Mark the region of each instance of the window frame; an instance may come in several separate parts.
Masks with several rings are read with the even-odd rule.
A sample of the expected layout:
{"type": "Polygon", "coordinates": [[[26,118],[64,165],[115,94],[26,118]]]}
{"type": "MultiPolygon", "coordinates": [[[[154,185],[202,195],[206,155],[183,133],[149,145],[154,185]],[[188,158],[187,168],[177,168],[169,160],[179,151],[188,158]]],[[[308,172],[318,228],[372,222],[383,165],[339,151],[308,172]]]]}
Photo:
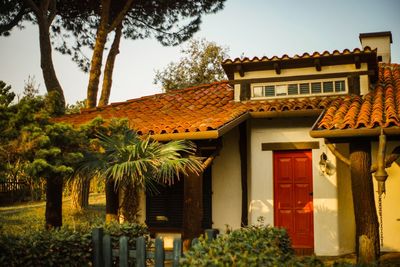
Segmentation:
{"type": "Polygon", "coordinates": [[[250,87],[251,92],[250,93],[251,100],[267,100],[271,99],[292,98],[310,97],[319,96],[344,95],[349,93],[348,83],[347,79],[343,77],[340,78],[322,79],[305,80],[295,81],[289,81],[269,83],[252,83],[250,87]],[[261,88],[261,92],[264,93],[267,86],[275,86],[275,96],[255,96],[254,92],[254,88],[261,88]],[[287,90],[287,95],[277,95],[276,88],[278,86],[286,86],[287,90]],[[333,92],[324,92],[324,82],[333,82],[333,92]],[[335,87],[335,82],[344,82],[345,91],[336,92],[335,87]],[[321,93],[312,93],[312,83],[320,83],[321,87],[321,93]],[[309,94],[301,94],[300,85],[303,84],[309,83],[309,94]],[[298,94],[289,94],[289,85],[294,85],[292,84],[297,84],[298,94]]]}

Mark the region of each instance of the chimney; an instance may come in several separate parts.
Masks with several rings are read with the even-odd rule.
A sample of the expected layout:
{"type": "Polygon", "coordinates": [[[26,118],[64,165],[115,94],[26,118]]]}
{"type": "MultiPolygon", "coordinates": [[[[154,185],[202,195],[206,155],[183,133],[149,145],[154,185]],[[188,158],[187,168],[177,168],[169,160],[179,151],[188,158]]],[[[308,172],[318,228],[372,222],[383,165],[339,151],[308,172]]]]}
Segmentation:
{"type": "Polygon", "coordinates": [[[390,31],[386,31],[384,32],[361,33],[360,32],[359,37],[363,49],[367,46],[368,46],[372,49],[378,48],[377,49],[378,62],[379,61],[385,63],[391,63],[391,51],[392,35],[390,31]]]}

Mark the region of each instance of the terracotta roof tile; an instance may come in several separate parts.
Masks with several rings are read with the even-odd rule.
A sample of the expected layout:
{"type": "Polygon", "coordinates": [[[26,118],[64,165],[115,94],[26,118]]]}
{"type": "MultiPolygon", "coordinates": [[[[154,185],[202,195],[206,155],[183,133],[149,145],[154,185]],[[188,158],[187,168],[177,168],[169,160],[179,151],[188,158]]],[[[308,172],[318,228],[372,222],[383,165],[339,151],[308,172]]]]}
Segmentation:
{"type": "Polygon", "coordinates": [[[338,97],[295,98],[291,99],[259,100],[239,102],[234,102],[233,88],[225,81],[186,89],[134,99],[123,102],[113,103],[105,107],[83,110],[80,114],[66,115],[54,120],[59,122],[61,121],[77,125],[87,122],[99,116],[106,120],[113,118],[127,118],[131,126],[139,132],[143,134],[159,134],[193,132],[216,130],[235,119],[248,112],[264,112],[273,111],[280,112],[311,109],[323,109],[338,97]]]}
{"type": "Polygon", "coordinates": [[[384,128],[395,126],[400,127],[400,64],[382,64],[379,64],[379,78],[374,89],[363,97],[355,96],[350,96],[347,98],[332,102],[328,107],[324,115],[317,125],[317,129],[323,130],[324,129],[332,130],[343,129],[354,129],[383,127],[384,128]]]}
{"type": "Polygon", "coordinates": [[[296,59],[317,58],[344,55],[348,55],[353,54],[355,55],[365,53],[371,53],[376,51],[367,46],[363,49],[358,48],[352,49],[354,50],[345,49],[341,52],[337,50],[332,51],[334,52],[325,51],[321,53],[319,52],[315,52],[311,54],[307,53],[307,52],[300,55],[297,54],[291,57],[286,54],[280,57],[276,56],[268,57],[265,56],[260,58],[258,57],[249,58],[247,57],[242,58],[228,59],[224,60],[222,64],[226,65],[227,64],[248,63],[267,62],[276,61],[280,61],[296,59]]]}

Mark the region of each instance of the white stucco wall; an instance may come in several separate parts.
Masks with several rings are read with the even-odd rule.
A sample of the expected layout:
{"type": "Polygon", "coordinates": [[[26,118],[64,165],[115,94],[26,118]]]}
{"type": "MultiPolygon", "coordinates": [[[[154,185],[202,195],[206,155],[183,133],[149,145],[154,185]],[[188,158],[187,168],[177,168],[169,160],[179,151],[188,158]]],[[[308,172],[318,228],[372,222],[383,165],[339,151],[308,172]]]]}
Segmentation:
{"type": "Polygon", "coordinates": [[[309,136],[309,131],[312,125],[315,121],[315,118],[291,118],[287,119],[255,119],[251,120],[250,133],[251,142],[250,157],[251,180],[249,188],[249,223],[256,223],[259,216],[263,216],[266,223],[274,225],[273,194],[273,151],[261,151],[261,144],[273,142],[295,142],[316,141],[320,141],[320,149],[312,149],[313,169],[314,219],[314,248],[316,255],[339,255],[341,252],[340,244],[339,223],[337,179],[337,172],[329,176],[320,172],[318,163],[319,163],[321,153],[324,152],[328,154],[328,158],[336,167],[336,160],[324,144],[322,139],[314,139],[309,136]]]}
{"type": "MultiPolygon", "coordinates": [[[[384,243],[381,249],[383,251],[400,251],[400,159],[398,159],[397,162],[394,162],[391,167],[386,169],[389,176],[386,182],[386,195],[383,195],[382,199],[383,211],[383,235],[384,243]]],[[[386,155],[390,154],[395,147],[400,146],[400,141],[395,142],[390,140],[387,144],[386,155]]],[[[378,142],[373,142],[371,149],[372,162],[375,163],[376,161],[378,146],[378,142]]],[[[374,178],[374,191],[377,192],[377,184],[374,178]]],[[[375,200],[377,206],[378,204],[378,196],[375,192],[375,200]]]]}
{"type": "Polygon", "coordinates": [[[223,145],[219,155],[215,159],[212,166],[212,212],[213,228],[219,229],[223,233],[225,230],[227,224],[234,229],[240,228],[241,220],[242,195],[241,182],[241,165],[239,150],[239,134],[238,127],[236,127],[222,137],[223,145]]]}

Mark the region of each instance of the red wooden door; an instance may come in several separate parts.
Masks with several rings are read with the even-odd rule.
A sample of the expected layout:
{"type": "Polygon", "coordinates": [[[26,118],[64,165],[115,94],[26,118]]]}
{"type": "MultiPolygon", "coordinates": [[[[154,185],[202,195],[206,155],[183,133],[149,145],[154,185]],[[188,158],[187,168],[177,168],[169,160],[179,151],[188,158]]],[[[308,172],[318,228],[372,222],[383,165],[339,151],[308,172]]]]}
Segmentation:
{"type": "Polygon", "coordinates": [[[313,224],[313,210],[312,157],[311,150],[300,150],[296,151],[278,151],[274,152],[274,220],[275,226],[286,228],[291,239],[294,248],[313,248],[314,241],[313,224]]]}

